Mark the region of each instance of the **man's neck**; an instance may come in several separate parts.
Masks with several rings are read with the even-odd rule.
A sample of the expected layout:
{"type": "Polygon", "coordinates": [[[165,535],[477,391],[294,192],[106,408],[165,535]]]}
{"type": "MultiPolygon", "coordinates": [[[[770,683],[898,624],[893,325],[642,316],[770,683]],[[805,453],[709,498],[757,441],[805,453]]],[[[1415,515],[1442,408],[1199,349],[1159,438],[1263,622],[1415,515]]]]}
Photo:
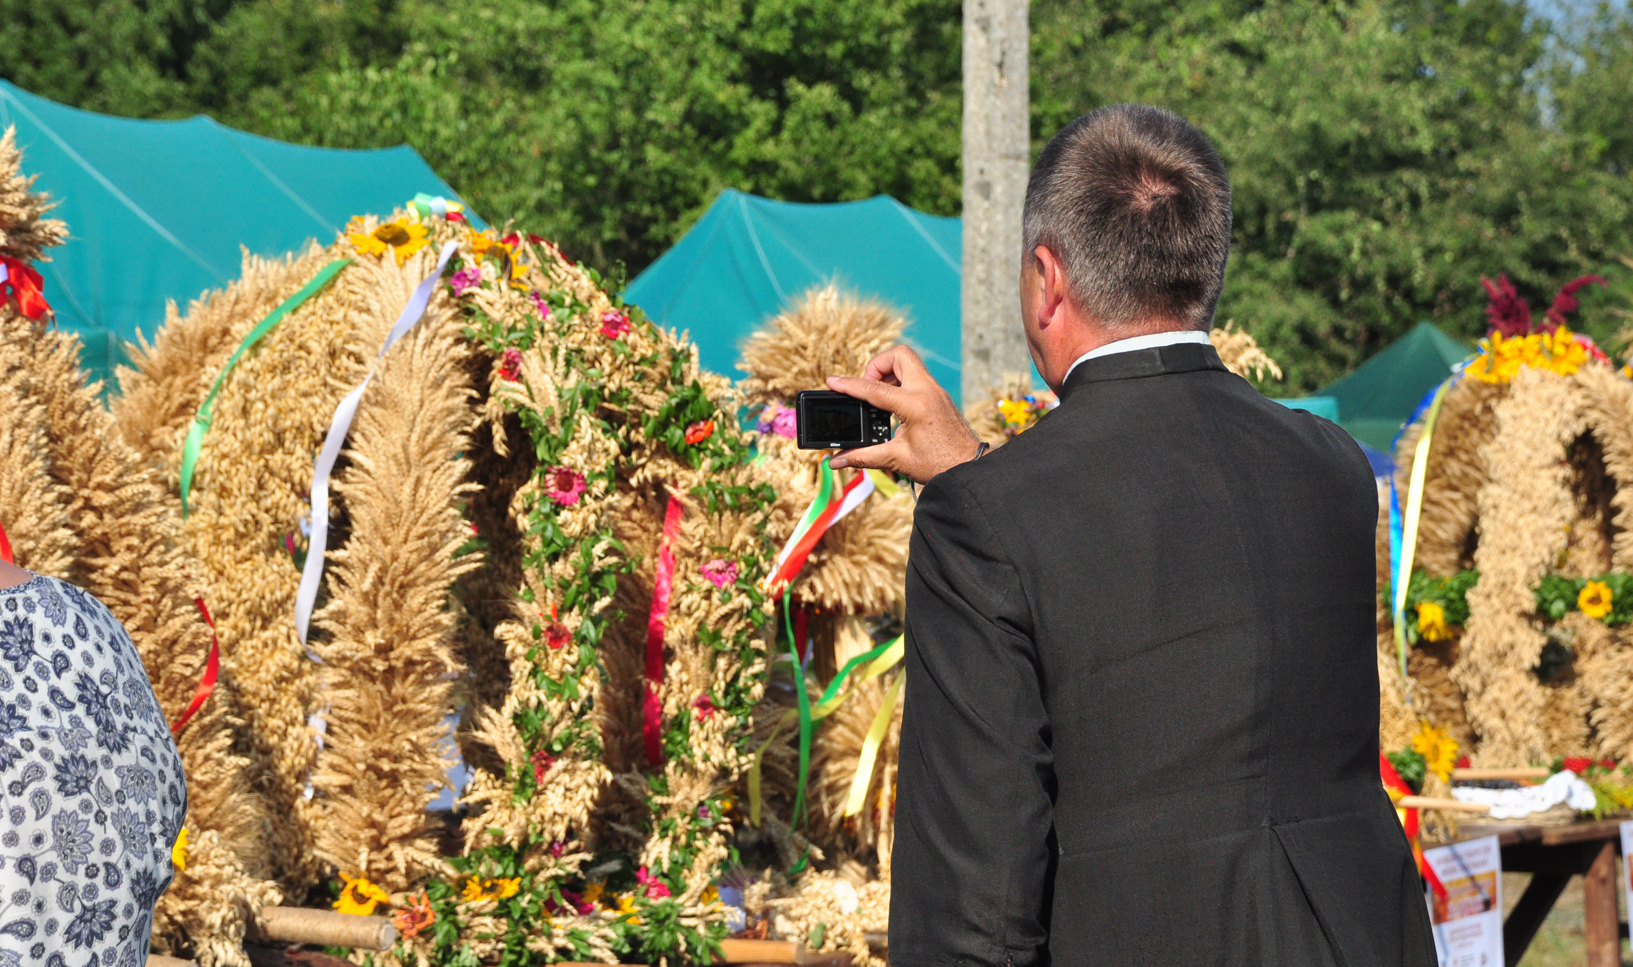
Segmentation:
{"type": "MultiPolygon", "coordinates": [[[[1079,361],[1088,355],[1104,348],[1129,339],[1160,334],[1199,331],[1171,320],[1161,319],[1151,319],[1112,328],[1095,324],[1086,324],[1076,327],[1079,331],[1074,339],[1064,344],[1055,362],[1063,367],[1059,371],[1062,384],[1079,361]]],[[[1059,385],[1051,387],[1058,392],[1059,385]]]]}

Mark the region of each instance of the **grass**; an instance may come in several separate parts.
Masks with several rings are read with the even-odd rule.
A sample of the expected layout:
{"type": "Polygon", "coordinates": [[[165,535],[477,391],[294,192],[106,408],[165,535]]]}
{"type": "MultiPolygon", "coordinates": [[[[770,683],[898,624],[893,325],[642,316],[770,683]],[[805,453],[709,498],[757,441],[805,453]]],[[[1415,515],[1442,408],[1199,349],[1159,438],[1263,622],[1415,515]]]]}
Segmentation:
{"type": "MultiPolygon", "coordinates": [[[[1518,967],[1582,967],[1586,962],[1584,927],[1582,879],[1574,876],[1529,947],[1518,967]]],[[[1523,892],[1530,878],[1528,873],[1504,873],[1502,888],[1505,908],[1511,909],[1523,892]]],[[[1633,964],[1628,941],[1622,941],[1622,960],[1624,964],[1633,964]]],[[[1624,893],[1618,889],[1618,901],[1622,918],[1626,918],[1624,893]]]]}

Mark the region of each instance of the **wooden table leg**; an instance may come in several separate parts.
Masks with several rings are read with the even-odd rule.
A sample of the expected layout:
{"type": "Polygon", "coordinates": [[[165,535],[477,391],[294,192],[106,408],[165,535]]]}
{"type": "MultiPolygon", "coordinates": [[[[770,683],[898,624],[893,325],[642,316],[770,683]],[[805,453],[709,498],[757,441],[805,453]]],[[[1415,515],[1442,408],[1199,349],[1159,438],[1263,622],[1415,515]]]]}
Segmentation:
{"type": "Polygon", "coordinates": [[[1620,933],[1617,906],[1616,850],[1614,843],[1605,841],[1584,877],[1584,911],[1587,967],[1620,967],[1620,933]]]}
{"type": "Polygon", "coordinates": [[[1534,873],[1521,897],[1503,925],[1505,967],[1515,967],[1572,877],[1570,873],[1534,873]]]}

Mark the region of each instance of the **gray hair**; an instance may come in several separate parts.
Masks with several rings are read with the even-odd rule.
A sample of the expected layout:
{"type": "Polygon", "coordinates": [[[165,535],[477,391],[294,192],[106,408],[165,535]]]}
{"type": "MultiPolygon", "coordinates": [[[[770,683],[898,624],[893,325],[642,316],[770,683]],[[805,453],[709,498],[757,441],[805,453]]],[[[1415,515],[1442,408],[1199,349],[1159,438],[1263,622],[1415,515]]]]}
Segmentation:
{"type": "Polygon", "coordinates": [[[1035,261],[1036,246],[1046,246],[1063,264],[1072,301],[1108,327],[1116,328],[1150,317],[1171,319],[1197,329],[1209,329],[1222,290],[1231,237],[1231,198],[1228,174],[1214,145],[1200,130],[1172,112],[1156,107],[1123,104],[1102,108],[1070,122],[1045,146],[1032,170],[1025,199],[1023,230],[1026,259],[1035,261]]]}

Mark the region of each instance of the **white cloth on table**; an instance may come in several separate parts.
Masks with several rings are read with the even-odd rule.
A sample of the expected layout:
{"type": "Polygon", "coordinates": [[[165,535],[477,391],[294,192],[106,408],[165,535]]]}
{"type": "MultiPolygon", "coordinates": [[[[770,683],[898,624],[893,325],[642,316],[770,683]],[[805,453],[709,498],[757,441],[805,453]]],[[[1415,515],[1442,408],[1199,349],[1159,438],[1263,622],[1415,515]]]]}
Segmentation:
{"type": "Polygon", "coordinates": [[[1596,798],[1590,786],[1574,773],[1567,770],[1555,774],[1540,785],[1513,789],[1493,789],[1465,786],[1453,787],[1454,798],[1467,803],[1489,805],[1491,809],[1489,816],[1495,819],[1516,819],[1549,809],[1564,802],[1577,811],[1592,810],[1596,804],[1596,798]]]}

